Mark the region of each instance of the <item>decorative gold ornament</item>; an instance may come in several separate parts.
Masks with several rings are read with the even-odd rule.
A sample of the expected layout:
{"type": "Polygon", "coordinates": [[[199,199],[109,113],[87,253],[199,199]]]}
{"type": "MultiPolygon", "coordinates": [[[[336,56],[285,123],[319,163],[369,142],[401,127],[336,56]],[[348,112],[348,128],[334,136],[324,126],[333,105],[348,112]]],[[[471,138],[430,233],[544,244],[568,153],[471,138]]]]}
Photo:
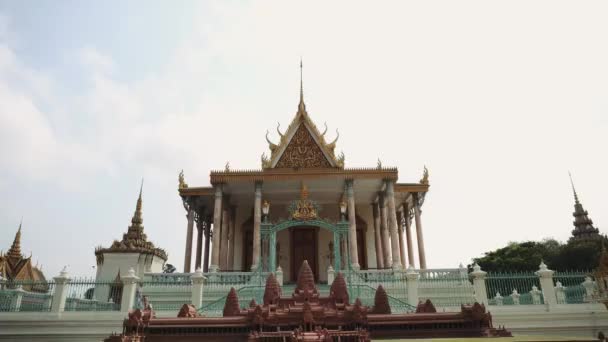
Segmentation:
{"type": "Polygon", "coordinates": [[[317,210],[314,202],[308,199],[308,191],[307,187],[304,183],[301,189],[300,200],[297,201],[294,209],[292,215],[292,219],[303,221],[308,220],[312,220],[317,218],[317,210]]]}
{"type": "Polygon", "coordinates": [[[421,184],[429,184],[429,175],[428,170],[426,166],[424,166],[423,177],[420,181],[421,184]]]}
{"type": "Polygon", "coordinates": [[[328,168],[332,167],[320,148],[317,144],[304,124],[301,124],[289,143],[277,164],[276,165],[277,168],[328,168]]]}
{"type": "Polygon", "coordinates": [[[183,189],[188,188],[188,184],[185,182],[183,169],[182,169],[179,174],[178,178],[179,186],[178,184],[178,189],[183,189]]]}

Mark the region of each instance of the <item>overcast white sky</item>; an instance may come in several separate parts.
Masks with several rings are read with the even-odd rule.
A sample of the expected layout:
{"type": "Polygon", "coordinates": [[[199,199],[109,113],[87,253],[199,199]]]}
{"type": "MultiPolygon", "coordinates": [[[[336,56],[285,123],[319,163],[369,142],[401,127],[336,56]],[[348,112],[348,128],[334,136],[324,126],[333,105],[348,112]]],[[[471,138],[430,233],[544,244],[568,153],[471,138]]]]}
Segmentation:
{"type": "Polygon", "coordinates": [[[608,1],[472,1],[376,2],[205,2],[115,1],[0,1],[0,249],[7,250],[23,215],[22,250],[41,262],[47,277],[55,276],[66,263],[75,275],[93,274],[95,245],[107,246],[126,230],[133,212],[141,177],[145,178],[143,209],[145,230],[151,240],[168,251],[170,262],[182,270],[186,215],[176,191],[178,171],[183,168],[189,185],[208,185],[209,169],[221,169],[228,160],[233,168],[256,168],[266,147],[265,130],[289,123],[297,109],[300,55],[304,57],[304,78],[307,108],[314,121],[341,130],[337,151],[345,151],[347,167],[375,166],[377,159],[399,168],[401,182],[418,181],[425,163],[430,171],[431,189],[425,201],[423,219],[429,267],[454,267],[508,242],[551,237],[566,241],[572,228],[573,200],[567,172],[572,171],[581,200],[602,233],[607,225],[608,61],[608,1]]]}

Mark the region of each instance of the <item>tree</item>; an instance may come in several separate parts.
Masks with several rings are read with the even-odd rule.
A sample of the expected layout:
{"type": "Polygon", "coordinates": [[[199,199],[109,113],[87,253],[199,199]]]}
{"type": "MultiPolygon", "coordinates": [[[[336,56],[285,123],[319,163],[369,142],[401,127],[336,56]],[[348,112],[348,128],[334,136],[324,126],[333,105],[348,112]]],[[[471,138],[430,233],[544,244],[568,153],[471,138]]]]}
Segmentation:
{"type": "Polygon", "coordinates": [[[605,236],[600,239],[586,240],[570,240],[565,245],[553,239],[548,239],[538,242],[534,241],[520,242],[510,242],[507,246],[490,252],[486,252],[484,257],[474,258],[473,262],[479,264],[484,271],[491,272],[526,271],[534,271],[538,270],[540,262],[544,261],[550,269],[558,271],[586,270],[591,270],[597,267],[602,247],[602,241],[608,244],[608,240],[605,236]]]}
{"type": "Polygon", "coordinates": [[[174,273],[176,270],[175,266],[172,265],[167,263],[163,268],[163,273],[174,273]]]}
{"type": "Polygon", "coordinates": [[[486,252],[484,257],[474,258],[473,262],[479,264],[484,271],[491,272],[520,271],[536,271],[541,261],[550,264],[552,263],[559,251],[560,245],[558,241],[551,239],[547,239],[540,242],[531,241],[523,242],[511,242],[505,247],[490,252],[486,252]]]}

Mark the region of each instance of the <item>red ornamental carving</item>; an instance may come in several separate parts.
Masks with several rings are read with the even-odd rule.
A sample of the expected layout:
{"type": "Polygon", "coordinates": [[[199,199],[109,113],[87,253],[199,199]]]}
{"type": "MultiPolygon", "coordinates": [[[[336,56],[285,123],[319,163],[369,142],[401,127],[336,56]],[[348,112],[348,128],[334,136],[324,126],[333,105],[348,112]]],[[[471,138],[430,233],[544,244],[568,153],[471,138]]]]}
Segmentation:
{"type": "Polygon", "coordinates": [[[342,274],[343,273],[338,273],[333,282],[330,288],[330,297],[334,299],[338,303],[345,304],[349,304],[349,297],[345,279],[342,274]]]}
{"type": "Polygon", "coordinates": [[[334,341],[338,340],[366,342],[372,339],[391,339],[419,337],[456,337],[511,336],[507,330],[493,328],[491,315],[485,311],[485,306],[478,304],[462,306],[460,312],[435,313],[434,306],[428,301],[419,305],[421,313],[391,313],[389,298],[381,285],[376,292],[374,310],[364,305],[357,297],[352,305],[337,302],[340,298],[345,299],[341,294],[345,287],[345,279],[339,274],[332,284],[330,297],[320,296],[315,286],[310,267],[304,262],[300,270],[296,293],[291,297],[280,297],[280,289],[274,277],[268,276],[266,284],[266,298],[263,305],[256,305],[255,301],[251,301],[250,306],[241,310],[238,304],[237,292],[232,288],[227,297],[224,309],[224,317],[194,317],[193,307],[189,304],[182,307],[179,318],[166,318],[146,317],[147,313],[138,310],[129,314],[129,318],[125,320],[122,335],[111,335],[106,341],[113,342],[172,342],[180,340],[239,341],[334,341]]]}
{"type": "Polygon", "coordinates": [[[276,166],[276,168],[330,168],[331,165],[314,139],[303,123],[299,127],[286,148],[276,166]]]}
{"type": "Polygon", "coordinates": [[[388,296],[382,285],[379,285],[376,291],[374,301],[374,306],[373,310],[374,314],[390,314],[391,310],[388,299],[388,296]]]}
{"type": "Polygon", "coordinates": [[[238,296],[235,289],[233,288],[232,287],[226,299],[225,305],[223,311],[223,316],[225,317],[232,316],[236,316],[240,313],[240,309],[239,305],[238,296]]]}

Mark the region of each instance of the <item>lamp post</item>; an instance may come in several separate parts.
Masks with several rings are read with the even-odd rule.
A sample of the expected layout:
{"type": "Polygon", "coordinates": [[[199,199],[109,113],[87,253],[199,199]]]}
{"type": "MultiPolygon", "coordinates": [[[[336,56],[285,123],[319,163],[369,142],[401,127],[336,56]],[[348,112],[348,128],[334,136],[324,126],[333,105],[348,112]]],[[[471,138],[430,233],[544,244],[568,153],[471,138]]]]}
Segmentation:
{"type": "Polygon", "coordinates": [[[340,208],[341,220],[344,221],[346,220],[346,212],[347,206],[346,202],[342,201],[341,203],[340,201],[340,208]]]}
{"type": "Polygon", "coordinates": [[[264,223],[267,223],[268,221],[268,217],[270,205],[268,201],[265,200],[263,203],[262,208],[263,219],[264,223]]]}

